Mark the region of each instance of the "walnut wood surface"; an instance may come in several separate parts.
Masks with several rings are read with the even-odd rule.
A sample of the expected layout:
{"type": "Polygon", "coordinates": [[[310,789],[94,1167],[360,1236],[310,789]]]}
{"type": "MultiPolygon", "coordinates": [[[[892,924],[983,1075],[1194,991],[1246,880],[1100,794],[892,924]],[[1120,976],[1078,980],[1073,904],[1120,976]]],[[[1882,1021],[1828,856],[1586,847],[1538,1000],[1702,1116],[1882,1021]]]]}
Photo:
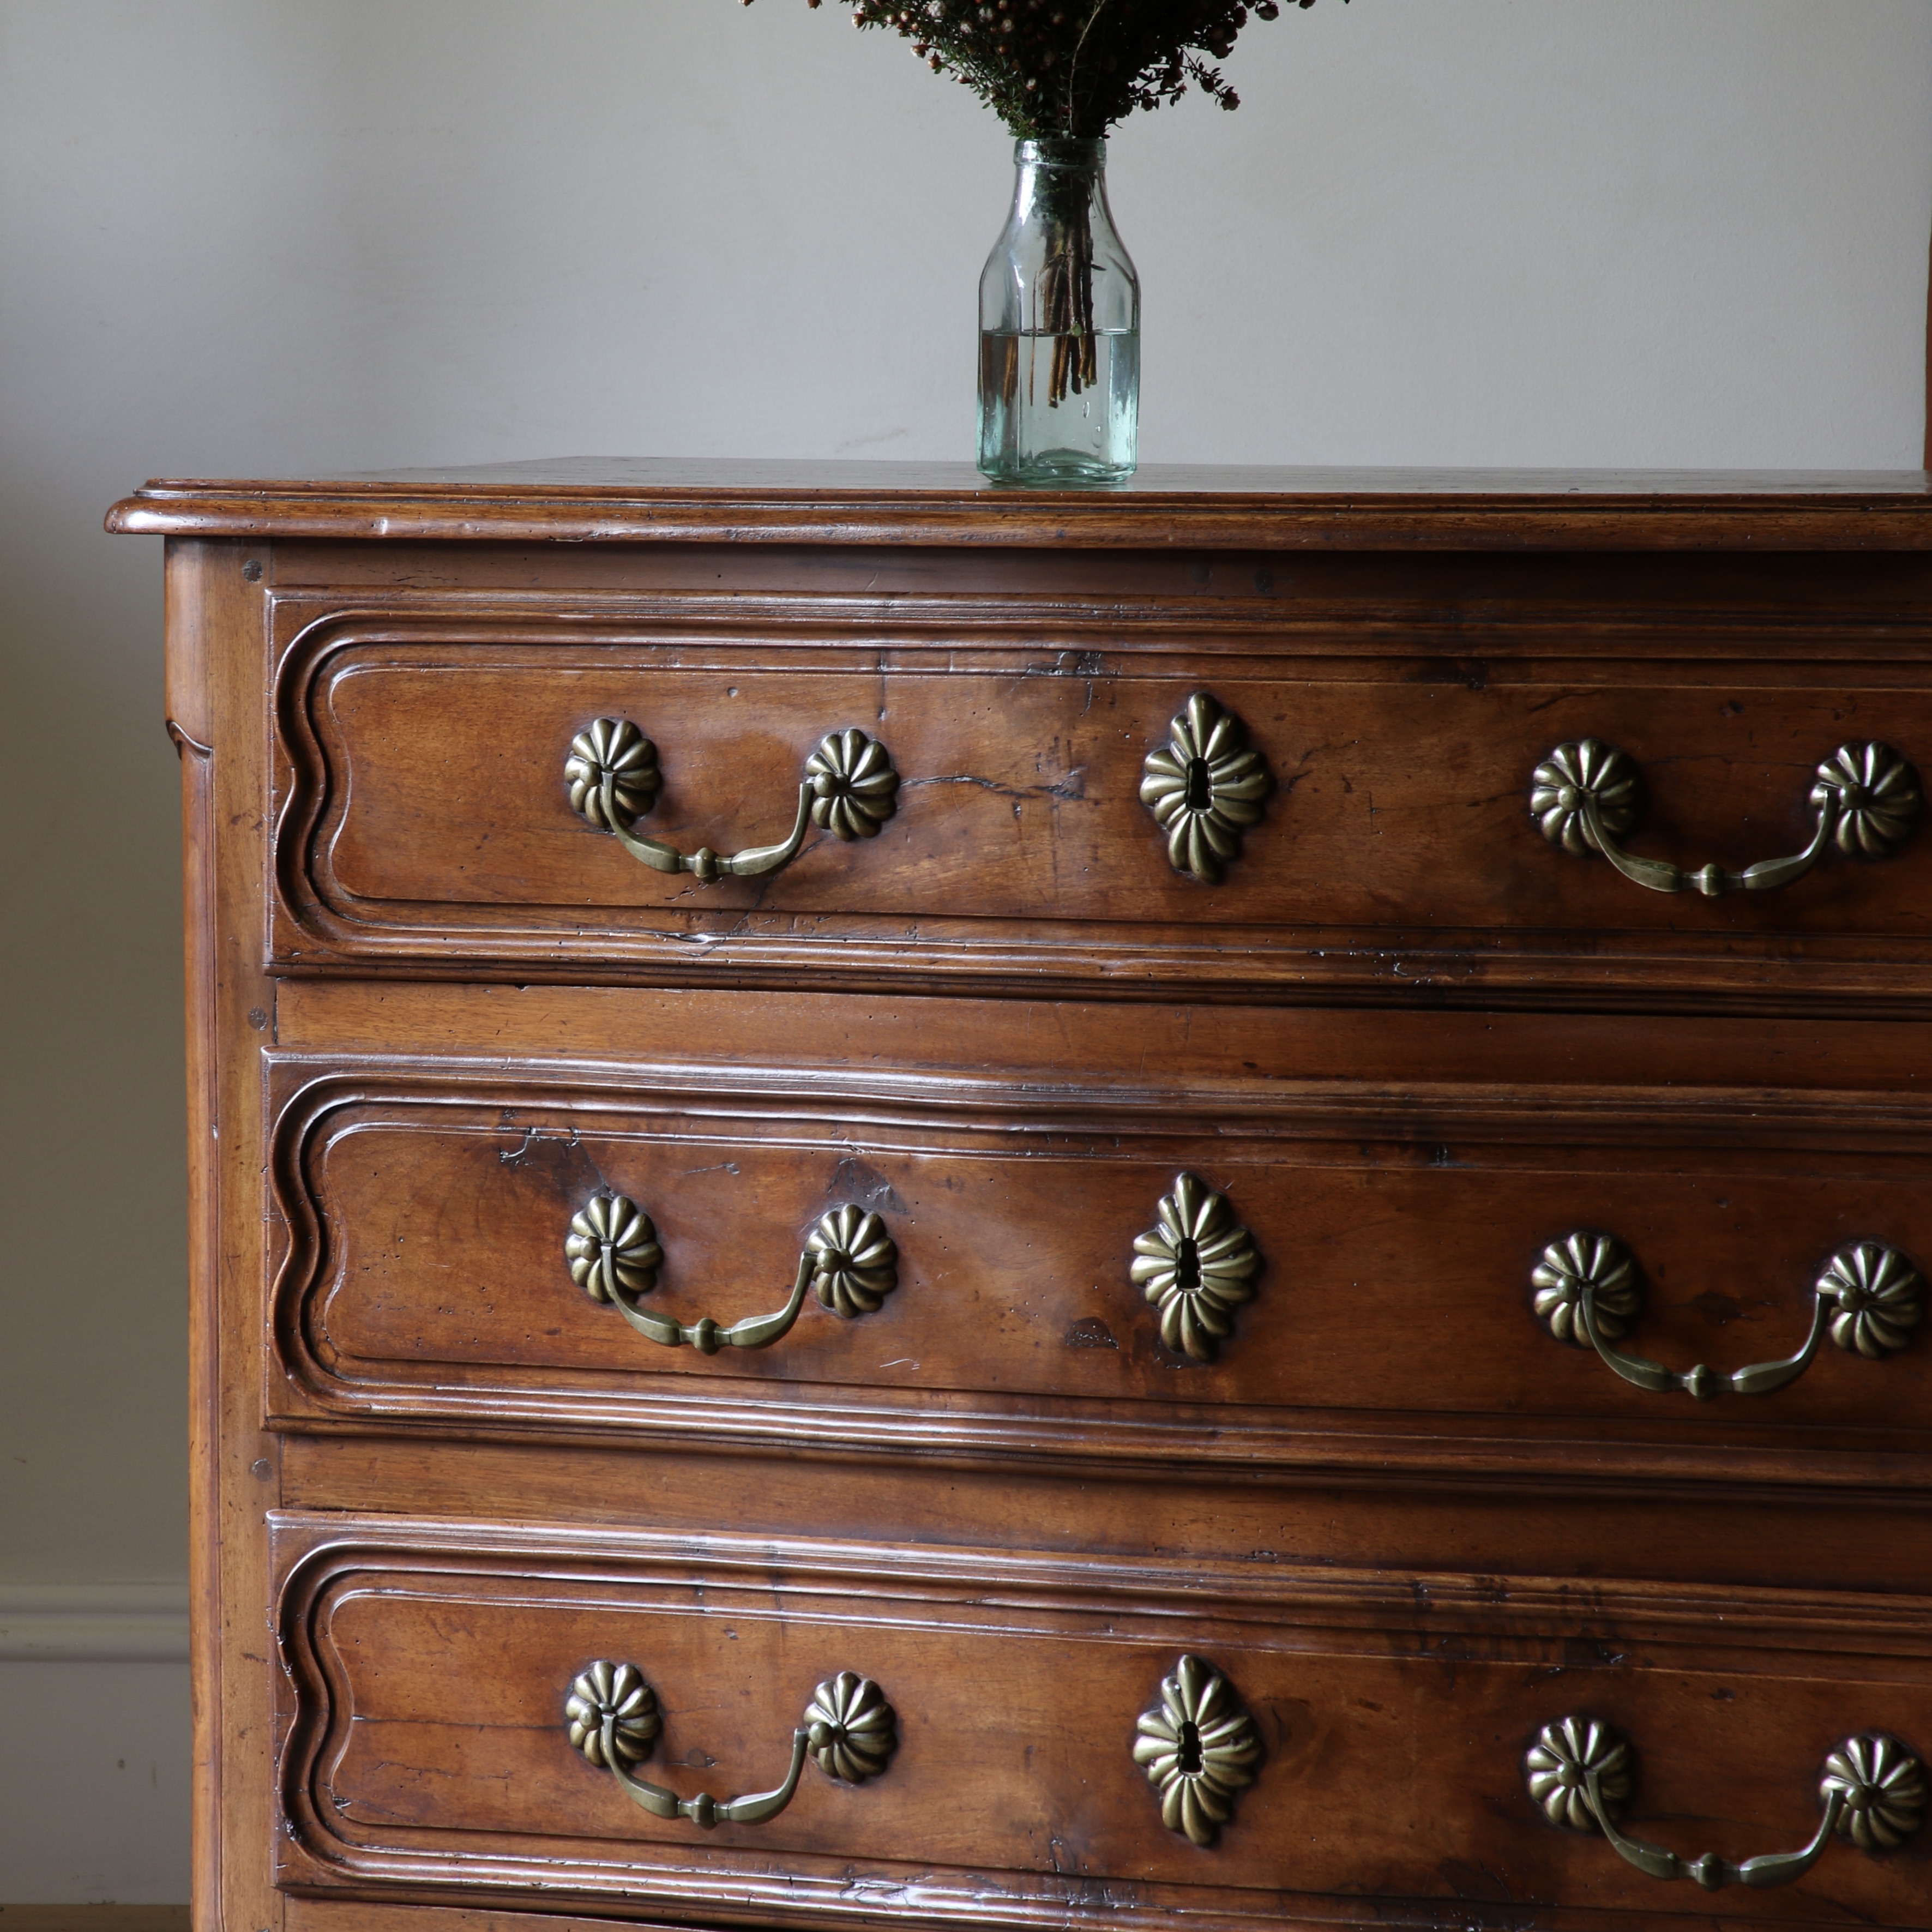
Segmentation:
{"type": "Polygon", "coordinates": [[[1869,865],[1832,856],[1790,889],[1716,902],[1655,894],[1547,845],[1526,809],[1531,772],[1560,740],[1604,737],[1639,763],[1647,799],[1634,849],[1694,866],[1714,857],[1735,867],[1804,845],[1813,770],[1840,743],[1871,736],[1932,761],[1932,697],[1919,648],[1932,587],[1902,578],[1854,617],[1856,566],[1760,580],[1718,608],[1598,583],[1571,589],[1508,574],[1437,584],[1321,572],[1287,598],[1187,596],[1157,580],[1128,608],[1070,584],[1020,597],[907,586],[870,604],[829,593],[802,566],[779,596],[767,561],[738,597],[549,591],[513,604],[420,590],[378,616],[307,594],[277,595],[278,740],[288,774],[277,841],[274,952],[284,966],[415,968],[458,960],[476,974],[890,986],[915,973],[958,989],[1360,998],[1376,993],[1523,1004],[1727,1004],[1764,1011],[1834,996],[1927,1006],[1925,839],[1869,865]],[[898,813],[877,838],[845,845],[821,834],[781,874],[705,886],[644,868],[570,811],[561,770],[572,736],[597,715],[629,717],[658,743],[666,790],[638,829],[692,850],[768,842],[788,826],[803,759],[826,731],[858,724],[881,737],[903,776],[898,813]],[[1193,691],[1205,689],[1240,716],[1274,773],[1277,791],[1223,884],[1210,888],[1175,874],[1138,790],[1143,759],[1193,691]],[[1484,634],[1449,637],[1430,590],[1453,595],[1484,634]],[[1816,640],[1828,616],[1841,635],[1828,656],[1816,640]]]}
{"type": "Polygon", "coordinates": [[[1932,1548],[1924,1498],[1908,1489],[1844,1491],[1795,1480],[1780,1489],[1708,1477],[1702,1485],[1526,1471],[1514,1477],[1462,1466],[1454,1439],[1444,1440],[1431,1470],[1275,1471],[1178,1465],[1137,1471],[1034,1463],[1009,1456],[894,1458],[830,1442],[817,1454],[723,1448],[530,1444],[385,1434],[366,1428],[329,1436],[290,1434],[284,1442],[279,1495],[290,1507],[375,1515],[422,1514],[542,1527],[567,1536],[598,1528],[708,1536],[722,1526],[765,1540],[814,1534],[902,1546],[908,1559],[957,1546],[1057,1552],[1076,1564],[1102,1556],[1136,1563],[1153,1552],[1196,1562],[1375,1571],[1398,1593],[1455,1576],[1478,1598],[1519,1575],[1569,1576],[1596,1594],[1662,1582],[1685,1588],[1797,1589],[1828,1608],[1844,1593],[1932,1598],[1932,1548]]]}
{"type": "Polygon", "coordinates": [[[1541,986],[1555,990],[1660,951],[1693,984],[1702,960],[1781,960],[1832,986],[1832,968],[1925,960],[1930,842],[1880,863],[1829,861],[1786,891],[1708,900],[1650,892],[1544,842],[1526,809],[1530,774],[1561,735],[1605,737],[1643,766],[1651,805],[1634,848],[1694,866],[1801,850],[1810,835],[1812,770],[1843,742],[1875,736],[1932,766],[1932,694],[1847,666],[1830,688],[1784,691],[1690,664],[1662,680],[1466,685],[1400,662],[1361,681],[1245,656],[1202,666],[1172,652],[1148,664],[1096,653],[1084,676],[1030,676],[1028,660],[856,664],[854,650],[720,644],[604,647],[580,621],[568,638],[356,644],[338,632],[302,702],[308,739],[286,700],[298,771],[280,862],[284,958],[461,958],[604,972],[622,962],[658,970],[690,950],[756,970],[766,953],[836,976],[854,944],[958,976],[1022,972],[1028,954],[1043,980],[1126,982],[1301,986],[1331,950],[1388,978],[1375,950],[1413,952],[1444,976],[1452,955],[1534,958],[1541,986]],[[686,849],[733,850],[783,836],[804,758],[825,733],[860,724],[887,744],[902,776],[897,814],[875,838],[846,845],[822,834],[782,874],[706,886],[649,871],[569,811],[562,773],[569,740],[594,717],[630,717],[657,741],[668,788],[639,830],[686,849]],[[1282,790],[1219,887],[1178,875],[1138,791],[1142,760],[1196,687],[1245,718],[1282,790]]]}
{"type": "Polygon", "coordinates": [[[1702,1900],[1542,1826],[1515,1780],[1528,1732],[1573,1707],[1627,1724],[1643,1754],[1639,1824],[1686,1853],[1781,1850],[1809,1832],[1822,1752],[1864,1724],[1932,1744],[1932,1515],[1922,1444],[1925,1339],[1880,1366],[1827,1352],[1792,1390],[1708,1408],[1640,1396],[1537,1328],[1525,1276],[1540,1241],[1592,1221],[1625,1234],[1652,1277],[1640,1352],[1726,1366],[1786,1352],[1823,1253],[1858,1233],[1927,1256],[1924,854],[1816,875],[1760,904],[1669,904],[1541,846],[1522,802],[1541,739],[1622,732],[1652,792],[1639,850],[1696,861],[1768,856],[1802,828],[1804,769],[1845,735],[1931,741],[1928,478],[1151,476],[1118,496],[999,496],[954,475],[612,467],[303,484],[155,485],[116,523],[169,531],[170,715],[184,761],[194,1151],[197,1927],[205,1932],[585,1932],[593,1924],[1281,1928],[1924,1925],[1926,1844],[1891,1862],[1836,1850],[1801,1887],[1702,1900]],[[671,896],[561,808],[557,734],[636,698],[670,777],[647,832],[766,838],[819,730],[868,718],[932,778],[868,852],[812,851],[766,895],[671,896]],[[793,1813],[713,1835],[651,1826],[570,1756],[549,1707],[612,1629],[638,1634],[677,1732],[670,1780],[738,1790],[766,1778],[818,1675],[876,1667],[908,1720],[903,1765],[866,1792],[808,1782],[793,1813]],[[902,1219],[902,1285],[878,1316],[848,1324],[815,1307],[770,1354],[710,1361],[647,1347],[563,1280],[557,1221],[592,1169],[646,1197],[670,1251],[658,1305],[726,1317],[764,1306],[826,1190],[858,1185],[902,1219]],[[1219,1852],[1168,1840],[1124,1753],[1133,1715],[1184,1648],[1214,1654],[1266,1718],[1270,1768],[1219,1852]],[[1192,688],[1239,704],[1282,782],[1227,886],[1178,882],[1131,794],[1140,756],[1192,688]],[[1183,1166],[1229,1190],[1269,1264],[1220,1363],[1185,1368],[1154,1348],[1121,1251],[1183,1166]],[[271,1515],[286,1588],[270,1628],[271,1515]]]}
{"type": "MultiPolygon", "coordinates": [[[[277,1528],[286,1581],[279,1618],[290,1665],[284,1877],[296,1885],[656,1895],[696,1910],[727,1901],[838,1918],[872,1893],[916,1888],[928,1918],[977,1924],[1038,1925],[1101,1882],[1134,1887],[1138,1923],[1222,1927],[1243,1915],[1239,1893],[1347,1892],[1452,1903],[1478,1872],[1516,1904],[1546,1908],[1579,1898],[1642,1925],[1658,1907],[1653,1882],[1620,1866],[1601,1840],[1550,1828],[1522,1793],[1520,1756],[1540,1724],[1585,1704],[1646,1746],[1632,1829],[1744,1846],[1802,1842],[1815,1826],[1816,1768],[1839,1737],[1880,1724],[1908,1737],[1932,1724],[1932,1656],[1889,1643],[1874,1655],[1856,1611],[1834,1618],[1839,1638],[1792,1644],[1783,1604],[1709,1604],[1706,1629],[1646,1628],[1642,1593],[1616,1604],[1624,1647],[1607,1654],[1598,1636],[1603,1609],[1545,1583],[1508,1605],[1430,1601],[1365,1580],[1330,1579],[1322,1608],[1298,1600],[1292,1577],[1046,1564],[963,1552],[931,1568],[872,1547],[786,1550],[588,1539],[287,1517],[277,1528]],[[659,1694],[666,1729],[645,1774],[680,1790],[760,1788],[773,1782],[796,1712],[818,1681],[851,1668],[878,1680],[900,1712],[902,1744],[886,1773],[860,1789],[811,1776],[778,1819],[707,1832],[644,1816],[567,1746],[560,1709],[571,1676],[595,1656],[636,1662],[659,1694]],[[1211,1853],[1166,1830],[1130,1751],[1133,1722],[1183,1648],[1205,1654],[1234,1681],[1265,1740],[1265,1764],[1211,1853]]],[[[1756,1910],[1773,1923],[1912,1924],[1932,1867],[1924,1847],[1882,1862],[1844,1852],[1756,1910]]]]}
{"type": "Polygon", "coordinates": [[[1928,472],[1762,472],[1365,470],[1148,466],[1117,490],[1036,492],[992,485],[964,465],[652,462],[581,459],[479,470],[406,472],[322,481],[156,479],[110,513],[111,530],[172,536],[424,538],[608,542],[635,539],[1124,547],[1195,543],[1208,548],[1918,548],[1932,547],[1928,472]]]}
{"type": "Polygon", "coordinates": [[[583,1064],[611,1077],[700,1084],[744,1096],[776,1091],[967,1110],[1078,1107],[1090,1124],[1149,1104],[1244,1115],[1294,1106],[1324,1114],[1342,1132],[1369,1132],[1400,1108],[1414,1138],[1439,1146],[1474,1117],[1537,1130],[1559,1098],[1619,1115],[1640,1072],[1650,1132],[1666,1116],[1694,1136],[1777,1136],[1796,1118],[1827,1120],[1848,1145],[1875,1145],[1923,1116],[1923,1097],[1932,1090],[1932,1039],[1920,1022],[1825,1017],[1718,1021],[1700,1015],[1610,1015],[1148,1003],[1128,1010],[1095,1002],[953,1000],[911,990],[893,996],[789,991],[755,1000],[703,985],[674,988],[287,979],[269,982],[265,1046],[325,1065],[340,1055],[448,1058],[488,1064],[512,1078],[525,1063],[583,1064]]]}
{"type": "Polygon", "coordinates": [[[1232,1122],[1198,1106],[1115,1107],[1104,1131],[1075,1124],[1082,1096],[989,1123],[821,1106],[808,1087],[760,1096],[593,1086],[512,1087],[484,1070],[354,1068],[322,1076],[293,1061],[273,1150],[278,1196],[292,1246],[278,1276],[273,1322],[283,1375],[271,1411],[293,1426],[355,1418],[472,1431],[619,1432],[642,1439],[770,1438],[808,1452],[826,1442],[960,1454],[974,1443],[1083,1458],[1426,1466],[1444,1422],[1500,1468],[1572,1467],[1581,1430],[1595,1472],[1652,1478],[1673,1453],[1680,1478],[1932,1484],[1932,1364],[1919,1346],[1877,1365],[1830,1347],[1791,1388],[1716,1406],[1632,1390],[1588,1352],[1556,1341],[1531,1311],[1529,1275],[1546,1242],[1580,1229],[1613,1229],[1648,1266],[1647,1306],[1628,1347],[1685,1369],[1707,1360],[1726,1369],[1790,1353],[1810,1328],[1813,1282],[1835,1247],[1862,1238],[1932,1253],[1931,1117],[1888,1152],[1845,1152],[1828,1127],[1791,1122],[1774,1147],[1683,1126],[1636,1091],[1591,1093],[1550,1108],[1530,1138],[1520,1119],[1465,1119],[1453,1145],[1418,1143],[1409,1109],[1393,1104],[1364,1139],[1287,1102],[1232,1122]],[[770,1348],[704,1355],[646,1341],[570,1282],[562,1248],[573,1214],[606,1189],[644,1205],[668,1256],[652,1310],[729,1324],[782,1305],[806,1232],[819,1214],[849,1202],[881,1214],[899,1248],[898,1288],[878,1312],[847,1321],[812,1303],[792,1333],[770,1348]],[[1265,1258],[1258,1292],[1211,1363],[1170,1351],[1128,1271],[1132,1246],[1183,1170],[1225,1192],[1265,1258]]]}
{"type": "Polygon", "coordinates": [[[184,542],[169,546],[169,715],[184,752],[190,1186],[191,1484],[195,1564],[191,1621],[195,1739],[193,1895],[197,1932],[242,1924],[279,1932],[281,1912],[268,1865],[272,1837],[269,1646],[262,1618],[266,1510],[276,1499],[280,1442],[264,1428],[258,1356],[262,1242],[260,1193],[248,1181],[264,1158],[259,1048],[275,994],[260,965],[266,916],[258,823],[266,786],[256,658],[266,602],[235,546],[184,542]]]}

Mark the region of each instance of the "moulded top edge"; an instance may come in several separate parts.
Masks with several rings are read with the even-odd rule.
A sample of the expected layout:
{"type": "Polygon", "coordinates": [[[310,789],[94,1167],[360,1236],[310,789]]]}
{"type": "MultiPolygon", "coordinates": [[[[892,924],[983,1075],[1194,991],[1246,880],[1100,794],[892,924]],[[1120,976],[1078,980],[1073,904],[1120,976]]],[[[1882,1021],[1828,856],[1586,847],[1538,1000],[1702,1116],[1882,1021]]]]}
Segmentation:
{"type": "Polygon", "coordinates": [[[1932,472],[1484,470],[1148,466],[1125,485],[1095,490],[1038,491],[992,484],[964,464],[582,460],[302,479],[155,479],[112,508],[110,531],[174,536],[586,542],[688,541],[1097,548],[1813,549],[1932,548],[1932,472]]]}

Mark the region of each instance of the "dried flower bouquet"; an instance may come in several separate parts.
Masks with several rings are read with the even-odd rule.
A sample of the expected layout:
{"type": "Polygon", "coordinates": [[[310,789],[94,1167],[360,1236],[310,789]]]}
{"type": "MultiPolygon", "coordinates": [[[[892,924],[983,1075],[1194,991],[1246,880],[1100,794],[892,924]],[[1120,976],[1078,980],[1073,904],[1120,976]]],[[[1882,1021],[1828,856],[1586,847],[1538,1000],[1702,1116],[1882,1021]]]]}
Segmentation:
{"type": "MultiPolygon", "coordinates": [[[[1226,59],[1250,16],[1274,21],[1280,11],[1276,0],[1254,0],[1252,5],[1216,0],[848,0],[856,27],[898,32],[936,73],[950,73],[978,94],[1020,139],[1097,138],[1130,112],[1176,101],[1193,85],[1232,111],[1239,98],[1204,56],[1226,59]]],[[[1304,10],[1315,0],[1292,0],[1304,10]]]]}

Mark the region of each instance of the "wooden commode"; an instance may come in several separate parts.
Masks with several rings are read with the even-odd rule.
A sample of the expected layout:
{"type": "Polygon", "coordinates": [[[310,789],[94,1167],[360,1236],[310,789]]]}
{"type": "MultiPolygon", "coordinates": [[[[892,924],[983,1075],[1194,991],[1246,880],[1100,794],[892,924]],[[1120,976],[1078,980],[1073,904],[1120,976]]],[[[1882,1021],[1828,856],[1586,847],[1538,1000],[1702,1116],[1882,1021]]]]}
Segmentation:
{"type": "Polygon", "coordinates": [[[193,1149],[200,1932],[536,1932],[593,1926],[1507,1932],[1932,1927],[1932,481],[1925,477],[1149,471],[1118,492],[1032,494],[919,466],[579,463],[310,482],[153,482],[109,521],[168,538],[169,719],[184,767],[193,1149]]]}

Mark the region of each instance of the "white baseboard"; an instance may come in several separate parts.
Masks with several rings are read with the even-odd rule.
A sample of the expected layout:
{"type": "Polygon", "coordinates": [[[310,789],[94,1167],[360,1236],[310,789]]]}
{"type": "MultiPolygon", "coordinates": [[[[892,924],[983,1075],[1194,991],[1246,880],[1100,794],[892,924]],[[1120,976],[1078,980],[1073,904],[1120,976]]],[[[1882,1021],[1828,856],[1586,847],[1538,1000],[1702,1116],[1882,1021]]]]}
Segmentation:
{"type": "Polygon", "coordinates": [[[186,1583],[100,1583],[12,1582],[0,1580],[0,1661],[184,1663],[188,1655],[188,1594],[186,1583]]]}

